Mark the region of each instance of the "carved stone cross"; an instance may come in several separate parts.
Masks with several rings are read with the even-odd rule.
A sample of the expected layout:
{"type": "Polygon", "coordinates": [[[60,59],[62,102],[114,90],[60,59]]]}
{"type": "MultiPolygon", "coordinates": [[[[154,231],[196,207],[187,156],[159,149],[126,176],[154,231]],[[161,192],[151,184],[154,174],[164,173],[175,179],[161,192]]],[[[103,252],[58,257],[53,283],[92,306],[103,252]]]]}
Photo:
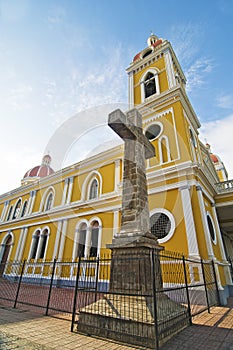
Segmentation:
{"type": "Polygon", "coordinates": [[[121,110],[118,109],[109,114],[108,125],[125,141],[124,160],[123,187],[122,202],[122,216],[120,232],[115,237],[115,242],[117,238],[125,239],[125,244],[137,236],[149,236],[151,239],[148,201],[147,186],[145,160],[155,156],[155,151],[153,146],[142,132],[142,118],[139,112],[135,109],[131,110],[125,115],[121,110]]]}

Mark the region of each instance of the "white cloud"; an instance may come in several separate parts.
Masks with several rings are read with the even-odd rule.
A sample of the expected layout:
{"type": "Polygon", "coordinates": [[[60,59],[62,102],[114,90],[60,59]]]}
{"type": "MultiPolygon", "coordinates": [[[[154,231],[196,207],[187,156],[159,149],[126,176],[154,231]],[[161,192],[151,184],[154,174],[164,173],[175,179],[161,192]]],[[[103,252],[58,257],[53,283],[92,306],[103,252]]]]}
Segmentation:
{"type": "Polygon", "coordinates": [[[31,86],[27,84],[22,83],[18,83],[18,85],[10,90],[8,95],[6,97],[6,104],[11,108],[16,111],[22,111],[30,109],[31,106],[29,100],[30,102],[30,96],[33,90],[31,86]]]}
{"type": "Polygon", "coordinates": [[[212,71],[214,67],[213,61],[210,59],[204,58],[196,60],[188,69],[187,69],[185,73],[187,81],[187,91],[191,91],[199,86],[203,85],[205,83],[206,79],[206,75],[212,71]]]}
{"type": "Polygon", "coordinates": [[[217,98],[217,106],[221,108],[228,109],[233,109],[233,95],[231,94],[225,94],[227,95],[222,95],[217,98]]]}
{"type": "Polygon", "coordinates": [[[218,155],[224,163],[229,175],[229,179],[233,179],[233,160],[232,156],[233,142],[232,134],[233,126],[233,114],[232,114],[224,119],[209,122],[205,123],[202,123],[202,126],[200,130],[200,137],[202,141],[206,139],[211,146],[212,152],[218,155]]]}
{"type": "Polygon", "coordinates": [[[200,54],[200,50],[204,39],[203,35],[204,31],[203,25],[190,22],[171,27],[172,34],[171,35],[171,39],[174,49],[184,71],[187,81],[187,91],[191,91],[205,83],[207,74],[209,74],[213,70],[214,64],[213,60],[209,58],[204,57],[200,54]]]}
{"type": "Polygon", "coordinates": [[[76,113],[91,107],[108,103],[116,103],[120,102],[125,103],[127,100],[127,77],[125,71],[125,62],[121,59],[124,57],[121,46],[109,49],[110,53],[105,63],[96,61],[90,65],[89,63],[88,69],[71,64],[69,68],[69,72],[64,79],[62,77],[60,81],[48,78],[44,80],[45,94],[44,104],[50,111],[51,120],[54,127],[58,126],[69,117],[76,113]]]}
{"type": "Polygon", "coordinates": [[[1,161],[4,166],[2,166],[1,171],[0,194],[3,194],[16,188],[20,186],[20,182],[27,170],[28,170],[34,166],[41,164],[42,157],[42,153],[38,153],[36,149],[30,148],[17,148],[17,149],[13,147],[8,149],[6,153],[3,149],[0,153],[1,155],[1,161]]]}
{"type": "Polygon", "coordinates": [[[56,25],[64,22],[64,21],[66,17],[66,13],[63,7],[59,6],[53,6],[50,10],[48,15],[47,18],[48,23],[52,25],[56,25]]]}

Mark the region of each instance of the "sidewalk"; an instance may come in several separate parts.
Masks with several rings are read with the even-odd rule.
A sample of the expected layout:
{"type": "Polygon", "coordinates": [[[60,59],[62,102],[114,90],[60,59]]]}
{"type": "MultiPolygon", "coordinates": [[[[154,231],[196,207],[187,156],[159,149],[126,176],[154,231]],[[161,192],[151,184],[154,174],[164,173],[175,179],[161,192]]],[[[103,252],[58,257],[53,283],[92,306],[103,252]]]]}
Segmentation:
{"type": "MultiPolygon", "coordinates": [[[[0,350],[10,349],[31,350],[39,349],[44,350],[58,349],[56,350],[80,350],[84,349],[93,350],[101,349],[112,350],[129,350],[140,349],[137,347],[132,347],[119,344],[115,342],[98,339],[70,332],[70,317],[64,318],[47,317],[30,311],[3,307],[0,304],[0,350]]],[[[161,347],[162,350],[233,350],[233,299],[232,297],[226,307],[218,307],[212,308],[210,314],[205,312],[194,318],[192,327],[187,328],[178,334],[161,347]]]]}

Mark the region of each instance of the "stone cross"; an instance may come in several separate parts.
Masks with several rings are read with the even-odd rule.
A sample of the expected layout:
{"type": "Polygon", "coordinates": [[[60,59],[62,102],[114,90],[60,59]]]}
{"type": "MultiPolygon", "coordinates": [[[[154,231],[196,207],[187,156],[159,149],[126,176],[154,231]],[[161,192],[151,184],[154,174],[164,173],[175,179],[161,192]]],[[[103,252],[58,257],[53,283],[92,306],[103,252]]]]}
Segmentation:
{"type": "Polygon", "coordinates": [[[133,240],[137,236],[151,236],[150,227],[147,187],[145,160],[155,156],[155,151],[153,146],[143,133],[142,126],[142,117],[136,108],[128,111],[126,115],[120,110],[118,109],[109,114],[108,125],[125,141],[124,160],[123,185],[122,204],[122,211],[121,228],[119,233],[115,235],[115,242],[117,238],[125,238],[125,243],[127,243],[130,236],[133,240]]]}

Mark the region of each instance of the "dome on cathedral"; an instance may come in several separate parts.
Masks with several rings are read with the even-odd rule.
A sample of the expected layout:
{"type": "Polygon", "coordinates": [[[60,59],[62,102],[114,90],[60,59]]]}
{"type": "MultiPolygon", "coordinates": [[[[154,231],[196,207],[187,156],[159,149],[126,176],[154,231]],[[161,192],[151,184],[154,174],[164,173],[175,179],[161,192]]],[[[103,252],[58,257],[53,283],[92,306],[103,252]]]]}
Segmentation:
{"type": "Polygon", "coordinates": [[[211,147],[210,144],[206,143],[206,144],[205,146],[209,153],[210,157],[212,161],[212,162],[216,164],[216,163],[221,162],[221,159],[217,155],[212,153],[211,151],[211,147]]]}
{"type": "Polygon", "coordinates": [[[210,157],[213,163],[218,163],[220,160],[218,156],[212,153],[211,152],[210,157]]]}
{"type": "Polygon", "coordinates": [[[48,154],[47,154],[43,157],[41,165],[36,166],[28,170],[21,181],[22,185],[31,182],[40,178],[41,178],[45,177],[54,173],[54,171],[50,166],[51,160],[52,160],[50,155],[48,154]]]}

